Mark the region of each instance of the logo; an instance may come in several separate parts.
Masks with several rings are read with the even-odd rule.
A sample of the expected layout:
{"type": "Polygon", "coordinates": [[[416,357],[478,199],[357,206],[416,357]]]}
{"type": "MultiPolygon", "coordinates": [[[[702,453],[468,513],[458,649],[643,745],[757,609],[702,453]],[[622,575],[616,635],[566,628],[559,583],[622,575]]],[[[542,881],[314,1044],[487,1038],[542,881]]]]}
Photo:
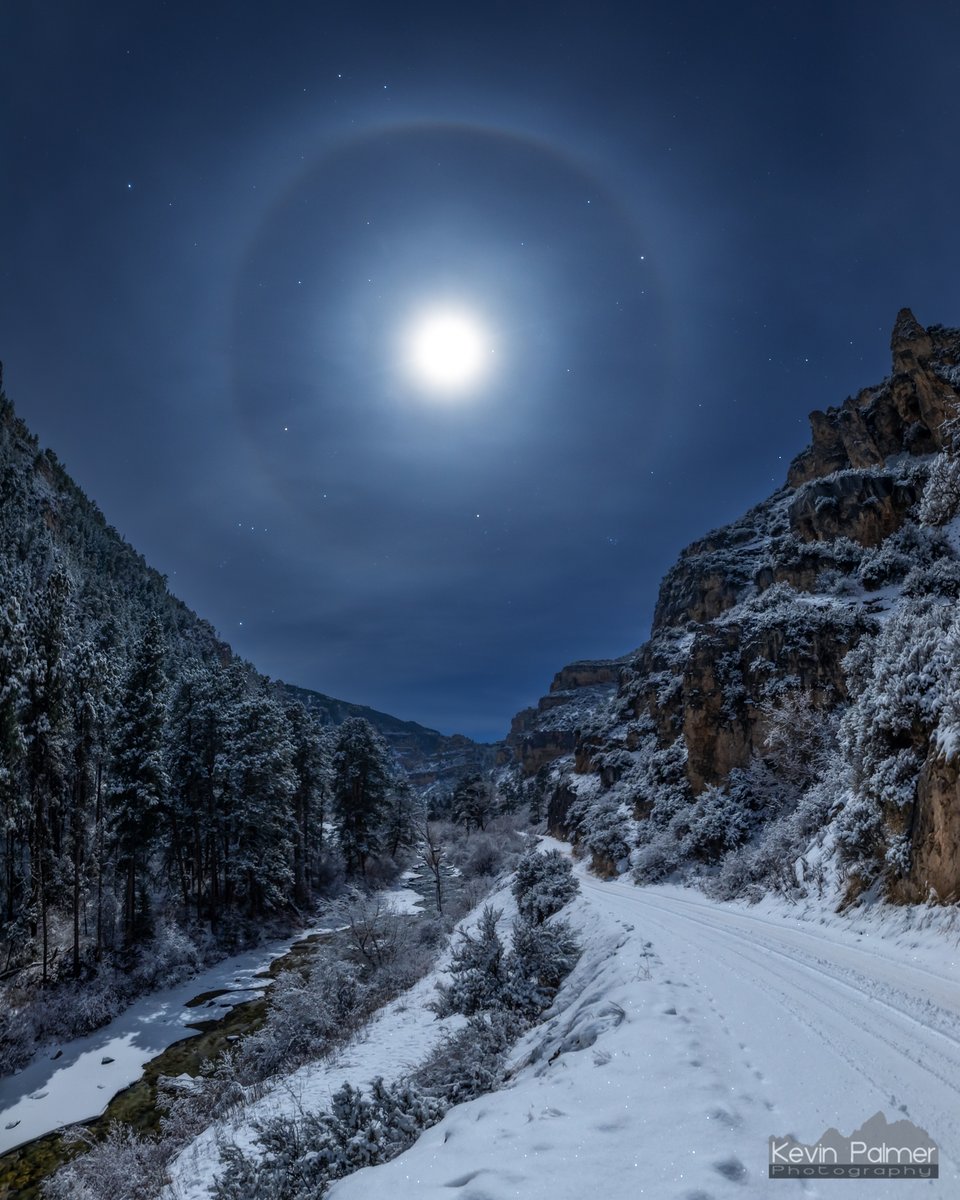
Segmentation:
{"type": "Polygon", "coordinates": [[[907,1120],[888,1121],[882,1112],[878,1112],[861,1127],[847,1137],[831,1127],[812,1145],[799,1142],[791,1135],[769,1137],[769,1179],[939,1179],[938,1147],[925,1130],[907,1120]]]}

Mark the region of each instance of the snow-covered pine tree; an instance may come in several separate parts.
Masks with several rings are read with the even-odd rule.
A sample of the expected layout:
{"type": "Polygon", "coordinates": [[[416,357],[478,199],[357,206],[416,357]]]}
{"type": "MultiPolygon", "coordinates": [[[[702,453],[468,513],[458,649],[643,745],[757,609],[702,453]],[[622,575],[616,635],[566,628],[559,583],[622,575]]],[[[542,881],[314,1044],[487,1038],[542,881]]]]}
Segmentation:
{"type": "Polygon", "coordinates": [[[366,720],[360,717],[349,717],[339,728],[333,758],[333,813],[348,874],[365,873],[368,860],[383,848],[383,827],[388,808],[389,793],[393,782],[388,750],[383,740],[366,720]]]}
{"type": "Polygon", "coordinates": [[[81,919],[84,891],[89,881],[91,861],[99,869],[96,852],[103,777],[103,762],[106,749],[106,692],[108,684],[107,657],[85,640],[77,646],[71,655],[69,669],[69,699],[72,716],[72,773],[67,824],[67,836],[71,869],[71,901],[73,934],[72,957],[72,972],[75,978],[81,973],[81,919]]]}
{"type": "Polygon", "coordinates": [[[268,692],[265,685],[256,686],[240,699],[232,714],[227,776],[232,803],[232,843],[225,868],[227,893],[236,903],[245,905],[250,916],[258,916],[283,907],[291,897],[293,878],[293,841],[295,832],[293,799],[298,781],[293,767],[294,747],[289,726],[281,704],[268,692]]]}
{"type": "Polygon", "coordinates": [[[476,1013],[502,1007],[507,978],[504,947],[496,928],[502,912],[488,904],[482,911],[475,934],[461,929],[459,941],[453,949],[450,968],[451,984],[437,984],[438,998],[433,1003],[433,1010],[441,1017],[457,1013],[470,1016],[476,1013]]]}
{"type": "Polygon", "coordinates": [[[417,830],[421,812],[421,806],[406,779],[395,779],[390,791],[384,825],[383,836],[384,850],[394,858],[401,849],[408,849],[417,842],[417,830]]]}
{"type": "Polygon", "coordinates": [[[558,850],[550,850],[543,852],[534,849],[527,852],[518,863],[512,888],[520,914],[533,923],[540,924],[563,907],[579,891],[579,881],[574,877],[570,860],[558,850]]]}
{"type": "Polygon", "coordinates": [[[331,771],[324,729],[316,718],[298,700],[286,704],[286,714],[293,746],[293,767],[297,780],[293,798],[294,841],[293,846],[294,900],[300,908],[309,905],[316,867],[323,850],[324,828],[331,784],[331,771]]]}
{"type": "Polygon", "coordinates": [[[115,720],[111,766],[111,783],[108,796],[108,828],[117,866],[124,879],[123,926],[125,943],[129,948],[145,931],[145,910],[137,891],[159,831],[162,811],[168,788],[163,739],[168,684],[164,672],[164,640],[161,621],[155,614],[147,623],[124,684],[115,720]]]}
{"type": "Polygon", "coordinates": [[[0,806],[3,903],[2,922],[6,944],[6,963],[7,967],[23,945],[26,933],[26,915],[27,847],[25,835],[29,818],[29,804],[25,789],[24,770],[25,745],[21,727],[21,716],[26,694],[27,645],[25,624],[17,597],[11,590],[0,603],[0,806]]]}
{"type": "Polygon", "coordinates": [[[494,812],[495,798],[491,784],[480,774],[472,774],[459,781],[454,792],[452,812],[454,820],[468,832],[472,829],[482,830],[494,812]]]}
{"type": "Polygon", "coordinates": [[[65,662],[67,611],[70,589],[68,577],[62,567],[54,564],[28,616],[30,651],[26,675],[27,684],[22,726],[26,749],[25,766],[30,807],[29,822],[30,918],[32,935],[41,937],[42,984],[47,983],[49,955],[49,911],[59,859],[63,848],[63,823],[69,772],[69,738],[65,662]]]}

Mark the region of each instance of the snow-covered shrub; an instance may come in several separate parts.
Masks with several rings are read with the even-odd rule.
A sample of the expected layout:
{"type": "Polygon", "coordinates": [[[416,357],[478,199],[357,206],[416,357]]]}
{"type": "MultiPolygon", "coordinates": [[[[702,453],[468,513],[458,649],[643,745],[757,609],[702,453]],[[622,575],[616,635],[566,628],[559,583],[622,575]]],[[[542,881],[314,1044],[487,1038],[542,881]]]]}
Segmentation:
{"type": "Polygon", "coordinates": [[[703,790],[685,816],[686,831],[681,838],[680,849],[684,858],[696,858],[706,862],[713,862],[725,852],[743,843],[751,829],[752,815],[746,806],[744,797],[712,785],[703,790]]]}
{"type": "Polygon", "coordinates": [[[453,950],[450,969],[451,984],[437,984],[438,998],[430,1005],[440,1018],[457,1012],[469,1016],[482,1011],[502,1007],[506,982],[505,949],[496,928],[502,912],[487,904],[480,916],[475,934],[461,929],[458,943],[453,950]]]}
{"type": "Polygon", "coordinates": [[[636,883],[641,884],[661,882],[678,870],[683,862],[680,831],[686,827],[683,809],[678,808],[674,816],[663,825],[654,823],[652,819],[648,823],[645,840],[632,852],[630,860],[632,877],[636,883]]]}
{"type": "Polygon", "coordinates": [[[878,862],[885,853],[886,842],[882,811],[874,796],[853,793],[849,797],[835,823],[835,833],[839,860],[844,866],[872,874],[875,870],[878,862]]]}
{"type": "Polygon", "coordinates": [[[184,1075],[175,1077],[159,1076],[157,1088],[157,1107],[162,1110],[160,1125],[162,1138],[172,1147],[180,1146],[245,1101],[245,1092],[240,1079],[238,1052],[233,1048],[222,1053],[214,1060],[207,1060],[201,1067],[201,1074],[195,1077],[184,1075]]]}
{"type": "Polygon", "coordinates": [[[593,857],[595,867],[601,870],[617,870],[619,866],[629,855],[631,848],[630,836],[633,824],[629,807],[622,798],[621,794],[615,792],[599,799],[592,807],[589,814],[589,827],[580,840],[593,857]]]}
{"type": "Polygon", "coordinates": [[[363,983],[356,968],[332,955],[320,955],[312,965],[306,977],[296,970],[283,973],[271,989],[269,1019],[261,1028],[243,1039],[239,1051],[241,1075],[246,1082],[257,1081],[320,1055],[356,1030],[370,1012],[373,1003],[369,988],[363,983]]]}
{"type": "Polygon", "coordinates": [[[866,639],[844,660],[852,702],[841,724],[841,746],[851,773],[852,794],[838,821],[838,844],[842,861],[866,878],[883,867],[892,868],[904,861],[903,853],[887,859],[888,837],[900,834],[909,826],[918,775],[933,739],[948,737],[953,701],[960,689],[960,626],[953,605],[927,598],[907,602],[890,618],[876,638],[866,639]]]}
{"type": "Polygon", "coordinates": [[[526,1023],[510,1010],[496,1010],[473,1015],[460,1029],[445,1036],[415,1074],[414,1080],[419,1088],[451,1104],[462,1103],[496,1089],[500,1085],[507,1052],[526,1027],[526,1023]]]}
{"type": "Polygon", "coordinates": [[[826,829],[845,789],[845,775],[842,763],[835,749],[832,760],[823,762],[821,775],[796,801],[791,791],[779,815],[769,816],[757,823],[749,840],[725,855],[716,875],[705,881],[706,891],[721,899],[744,898],[755,901],[771,890],[792,898],[803,894],[810,876],[805,857],[826,829]]]}
{"type": "Polygon", "coordinates": [[[859,582],[866,590],[876,590],[890,583],[903,579],[913,565],[911,558],[895,546],[892,537],[865,556],[858,573],[859,582]]]}
{"type": "Polygon", "coordinates": [[[919,511],[920,519],[924,524],[932,526],[943,526],[953,519],[960,511],[960,460],[952,452],[944,450],[931,463],[930,473],[920,503],[919,511]]]}
{"type": "Polygon", "coordinates": [[[500,813],[487,821],[483,831],[470,832],[465,837],[460,829],[455,831],[455,836],[450,839],[450,862],[459,868],[465,879],[489,879],[503,870],[510,870],[524,849],[524,840],[519,835],[519,829],[526,828],[525,816],[518,813],[500,813]]]}
{"type": "Polygon", "coordinates": [[[497,847],[492,838],[482,833],[474,836],[469,839],[468,851],[461,867],[462,872],[469,877],[475,878],[481,876],[494,876],[498,871],[501,857],[497,847]]]}
{"type": "Polygon", "coordinates": [[[943,558],[930,565],[918,565],[911,570],[904,581],[903,592],[908,597],[917,598],[929,595],[955,600],[960,599],[960,560],[943,558]]]}
{"type": "Polygon", "coordinates": [[[420,1092],[410,1081],[386,1085],[382,1078],[376,1078],[367,1094],[347,1082],[333,1095],[329,1112],[307,1112],[298,1117],[275,1116],[256,1127],[262,1155],[252,1156],[231,1145],[221,1146],[221,1158],[227,1167],[213,1185],[213,1196],[223,1200],[319,1200],[334,1181],[363,1168],[389,1161],[413,1143],[422,1131],[441,1119],[447,1106],[440,1098],[420,1092]]]}
{"type": "Polygon", "coordinates": [[[512,891],[517,903],[518,911],[530,921],[539,924],[561,909],[579,891],[579,884],[573,873],[570,860],[558,850],[542,852],[531,850],[517,864],[512,891]]]}
{"type": "MultiPolygon", "coordinates": [[[[120,1196],[126,1200],[155,1200],[166,1180],[164,1150],[155,1138],[141,1136],[128,1127],[114,1121],[102,1142],[92,1142],[88,1152],[69,1163],[46,1181],[43,1186],[43,1200],[117,1200],[120,1196]]],[[[83,1130],[78,1136],[84,1141],[93,1141],[83,1130]]]]}
{"type": "Polygon", "coordinates": [[[936,562],[951,555],[949,543],[941,531],[930,527],[908,522],[878,546],[866,553],[860,567],[859,578],[865,588],[874,589],[903,578],[912,570],[924,567],[930,567],[936,562]]]}
{"type": "Polygon", "coordinates": [[[531,918],[518,917],[513,926],[512,946],[506,962],[506,982],[503,999],[506,1006],[531,1019],[549,1006],[563,980],[575,965],[580,953],[579,944],[567,922],[556,919],[541,923],[531,918]]]}

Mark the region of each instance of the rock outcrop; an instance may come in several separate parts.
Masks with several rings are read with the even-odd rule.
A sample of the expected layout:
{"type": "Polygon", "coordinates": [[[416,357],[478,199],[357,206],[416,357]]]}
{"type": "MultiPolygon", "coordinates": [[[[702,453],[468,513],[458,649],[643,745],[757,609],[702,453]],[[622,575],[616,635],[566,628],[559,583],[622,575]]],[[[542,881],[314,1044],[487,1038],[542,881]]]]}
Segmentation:
{"type": "Polygon", "coordinates": [[[516,763],[525,777],[534,776],[540,768],[559,758],[572,753],[577,745],[584,719],[615,693],[625,659],[579,660],[561,669],[554,677],[548,694],[540,699],[535,707],[524,709],[513,718],[508,736],[499,751],[498,760],[501,764],[516,763]]]}
{"type": "Polygon", "coordinates": [[[902,888],[902,898],[914,902],[935,898],[942,902],[960,901],[960,762],[955,758],[946,758],[933,747],[930,752],[919,779],[912,837],[912,856],[909,875],[902,888]]]}
{"type": "Polygon", "coordinates": [[[925,330],[910,310],[905,308],[897,316],[891,339],[893,374],[880,387],[866,388],[837,408],[811,412],[812,444],[792,462],[787,481],[792,488],[837,471],[881,466],[888,457],[905,452],[916,456],[931,453],[944,445],[944,422],[954,413],[957,397],[952,371],[960,358],[960,338],[957,331],[935,326],[925,330]]]}

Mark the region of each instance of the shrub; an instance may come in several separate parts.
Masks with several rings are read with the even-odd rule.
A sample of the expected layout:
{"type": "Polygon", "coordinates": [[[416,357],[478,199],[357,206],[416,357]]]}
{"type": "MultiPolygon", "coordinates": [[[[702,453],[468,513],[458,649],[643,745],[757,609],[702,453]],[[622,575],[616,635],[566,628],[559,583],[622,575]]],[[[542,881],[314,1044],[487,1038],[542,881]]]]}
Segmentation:
{"type": "Polygon", "coordinates": [[[543,923],[547,918],[561,909],[579,891],[579,883],[573,875],[571,861],[556,849],[543,853],[533,850],[523,856],[517,866],[512,891],[521,915],[534,923],[543,923]]]}
{"type": "Polygon", "coordinates": [[[504,958],[505,950],[496,928],[502,912],[489,905],[483,909],[475,935],[461,929],[459,944],[454,948],[450,970],[451,984],[437,984],[438,998],[431,1006],[440,1018],[456,1013],[470,1016],[481,1011],[502,1007],[506,978],[504,958]]]}
{"type": "Polygon", "coordinates": [[[329,1112],[308,1112],[299,1117],[276,1116],[256,1127],[263,1155],[255,1159],[232,1145],[221,1146],[221,1157],[227,1168],[212,1186],[216,1200],[319,1200],[333,1182],[364,1167],[378,1165],[395,1157],[416,1140],[422,1130],[441,1120],[447,1106],[440,1098],[425,1094],[409,1082],[387,1084],[380,1078],[374,1080],[368,1094],[346,1082],[333,1096],[329,1112]]]}
{"type": "Polygon", "coordinates": [[[506,1009],[473,1015],[462,1028],[444,1037],[413,1077],[417,1086],[450,1104],[462,1103],[496,1089],[501,1082],[507,1052],[526,1027],[526,1023],[514,1013],[506,1009]]]}
{"type": "Polygon", "coordinates": [[[565,921],[556,920],[540,924],[520,917],[514,922],[512,948],[506,963],[507,982],[503,994],[503,1002],[505,1006],[527,1017],[534,1017],[550,1005],[563,980],[573,968],[579,956],[579,945],[569,925],[565,921]]]}
{"type": "MultiPolygon", "coordinates": [[[[115,1122],[111,1125],[105,1138],[92,1144],[88,1152],[67,1165],[43,1184],[43,1200],[114,1200],[117,1196],[129,1200],[153,1200],[165,1183],[165,1154],[161,1144],[155,1138],[143,1138],[130,1128],[115,1122]]],[[[90,1136],[84,1130],[77,1136],[87,1142],[90,1136]]]]}

